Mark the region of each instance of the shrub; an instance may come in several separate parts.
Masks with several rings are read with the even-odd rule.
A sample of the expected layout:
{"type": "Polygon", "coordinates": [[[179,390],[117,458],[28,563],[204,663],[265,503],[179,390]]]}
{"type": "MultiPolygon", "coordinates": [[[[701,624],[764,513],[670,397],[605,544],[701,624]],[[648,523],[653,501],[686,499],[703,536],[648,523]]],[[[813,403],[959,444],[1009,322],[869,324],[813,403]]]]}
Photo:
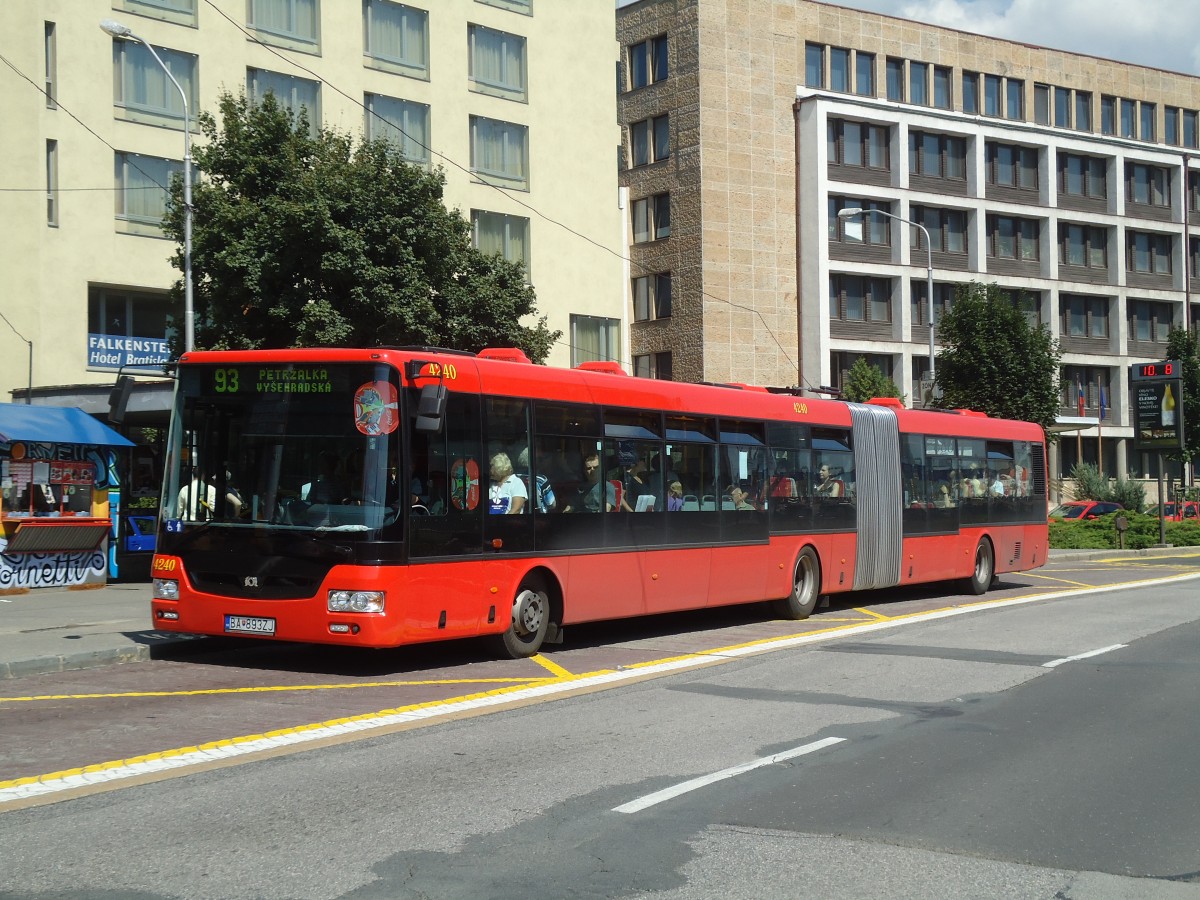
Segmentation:
{"type": "Polygon", "coordinates": [[[1145,487],[1141,482],[1131,478],[1118,477],[1108,491],[1107,500],[1120,503],[1127,510],[1134,511],[1140,513],[1145,510],[1145,487]]]}
{"type": "Polygon", "coordinates": [[[1075,480],[1074,499],[1107,500],[1109,489],[1108,479],[1100,473],[1097,467],[1091,464],[1083,462],[1078,462],[1072,467],[1071,478],[1075,480]]]}

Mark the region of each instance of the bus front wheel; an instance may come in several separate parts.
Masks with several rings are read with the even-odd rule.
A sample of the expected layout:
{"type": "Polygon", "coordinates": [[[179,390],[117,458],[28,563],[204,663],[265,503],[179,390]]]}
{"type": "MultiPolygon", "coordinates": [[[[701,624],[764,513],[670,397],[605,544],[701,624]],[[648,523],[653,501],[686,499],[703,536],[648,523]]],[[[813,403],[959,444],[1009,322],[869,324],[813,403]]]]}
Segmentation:
{"type": "Polygon", "coordinates": [[[500,644],[503,652],[512,658],[526,658],[538,653],[549,629],[551,614],[551,605],[549,595],[542,581],[532,575],[524,579],[518,588],[512,605],[510,626],[500,637],[500,644]]]}
{"type": "Polygon", "coordinates": [[[788,597],[773,602],[774,610],[781,618],[800,620],[808,618],[815,611],[820,595],[820,565],[815,551],[810,547],[804,547],[799,554],[795,565],[792,591],[788,597]]]}
{"type": "Polygon", "coordinates": [[[973,574],[967,579],[967,588],[969,593],[976,595],[982,595],[990,588],[995,578],[995,568],[994,553],[991,542],[986,538],[981,538],[975,553],[975,561],[973,574]]]}

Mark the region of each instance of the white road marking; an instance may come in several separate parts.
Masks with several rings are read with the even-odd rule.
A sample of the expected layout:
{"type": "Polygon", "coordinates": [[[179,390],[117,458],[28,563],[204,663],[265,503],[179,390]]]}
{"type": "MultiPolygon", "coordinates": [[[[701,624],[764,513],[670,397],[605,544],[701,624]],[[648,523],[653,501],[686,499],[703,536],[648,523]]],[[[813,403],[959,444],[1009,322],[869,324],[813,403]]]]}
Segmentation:
{"type": "Polygon", "coordinates": [[[1126,644],[1117,644],[1111,646],[1095,650],[1072,656],[1056,659],[1043,664],[1042,667],[1051,668],[1055,668],[1065,663],[1085,659],[1096,656],[1126,647],[1126,644]]]}
{"type": "Polygon", "coordinates": [[[780,762],[813,752],[845,741],[847,739],[836,737],[830,737],[786,751],[696,778],[644,796],[617,807],[612,811],[629,814],[638,812],[683,794],[764,766],[780,762]]]}

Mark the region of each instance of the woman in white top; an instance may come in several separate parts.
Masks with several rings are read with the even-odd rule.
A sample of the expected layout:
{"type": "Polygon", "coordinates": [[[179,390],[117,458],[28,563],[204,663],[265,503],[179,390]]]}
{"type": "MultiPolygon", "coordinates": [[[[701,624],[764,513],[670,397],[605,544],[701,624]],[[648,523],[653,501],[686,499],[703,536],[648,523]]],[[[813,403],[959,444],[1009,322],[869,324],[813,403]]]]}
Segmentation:
{"type": "Polygon", "coordinates": [[[504,453],[497,453],[490,460],[490,486],[489,490],[490,510],[491,514],[518,514],[523,512],[528,496],[526,486],[514,473],[510,458],[504,453]]]}

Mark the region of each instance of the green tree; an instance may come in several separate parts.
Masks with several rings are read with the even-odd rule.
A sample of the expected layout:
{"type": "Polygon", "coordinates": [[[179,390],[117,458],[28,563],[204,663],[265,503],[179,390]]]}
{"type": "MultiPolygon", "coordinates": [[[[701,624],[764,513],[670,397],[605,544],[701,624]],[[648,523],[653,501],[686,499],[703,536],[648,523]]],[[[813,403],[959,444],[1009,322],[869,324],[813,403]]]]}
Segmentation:
{"type": "MultiPolygon", "coordinates": [[[[472,248],[469,223],[443,204],[444,175],[406,164],[395,146],[384,141],[360,141],[326,128],[312,134],[305,113],[293,117],[270,93],[257,105],[244,96],[222,93],[219,102],[220,125],[210,112],[198,117],[206,141],[194,154],[204,178],[193,190],[193,265],[196,346],[206,348],[259,348],[425,344],[475,351],[487,346],[518,346],[534,361],[542,362],[561,333],[548,331],[544,317],[537,318],[534,291],[526,282],[523,266],[472,248]]],[[[181,185],[176,181],[164,230],[182,243],[172,262],[182,272],[183,207],[181,185]]],[[[182,297],[182,279],[173,290],[182,297]]]]}
{"type": "Polygon", "coordinates": [[[861,355],[852,365],[847,375],[842,392],[844,398],[853,402],[863,402],[878,397],[891,397],[903,399],[903,394],[893,381],[885,375],[878,366],[867,362],[861,355]]]}
{"type": "Polygon", "coordinates": [[[944,408],[968,408],[994,416],[1035,422],[1048,429],[1058,414],[1061,385],[1059,346],[1046,325],[1031,326],[1024,313],[997,286],[974,283],[958,288],[954,302],[938,322],[938,334],[944,350],[937,357],[936,382],[943,392],[938,405],[944,408]]]}
{"type": "Polygon", "coordinates": [[[1182,380],[1182,404],[1184,432],[1184,450],[1180,453],[1170,455],[1174,459],[1191,462],[1200,459],[1200,355],[1195,338],[1182,328],[1172,327],[1168,333],[1167,358],[1180,361],[1183,367],[1182,380]]]}

